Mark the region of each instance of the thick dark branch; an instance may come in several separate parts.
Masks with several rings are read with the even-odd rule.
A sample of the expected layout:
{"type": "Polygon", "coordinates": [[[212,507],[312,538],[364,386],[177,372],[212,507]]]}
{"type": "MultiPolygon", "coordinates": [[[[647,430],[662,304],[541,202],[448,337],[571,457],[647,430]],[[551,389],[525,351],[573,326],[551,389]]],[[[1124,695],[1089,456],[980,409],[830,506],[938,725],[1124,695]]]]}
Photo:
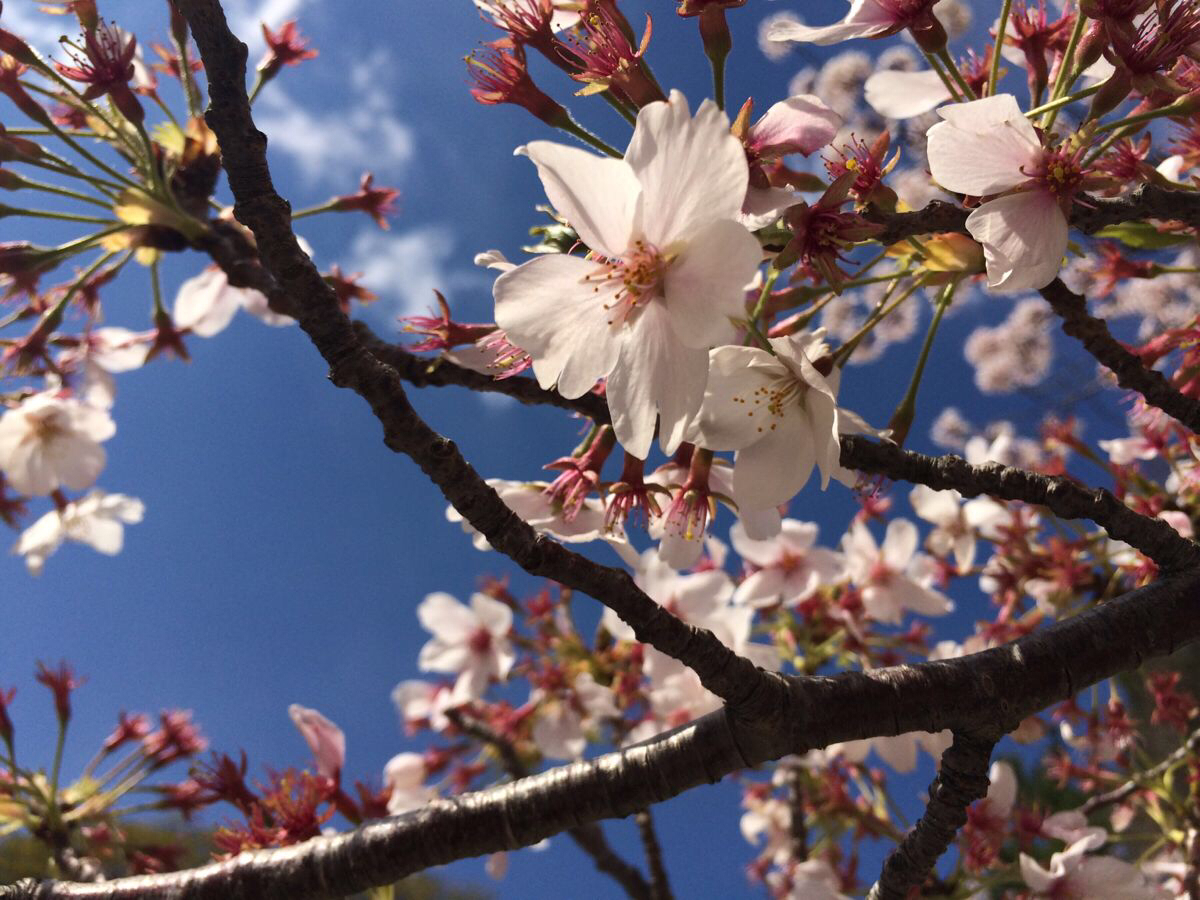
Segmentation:
{"type": "Polygon", "coordinates": [[[1104,793],[1090,797],[1078,810],[1087,815],[1098,809],[1125,800],[1147,784],[1159,778],[1171,768],[1184,760],[1190,755],[1200,750],[1200,729],[1192,733],[1182,745],[1154,766],[1137,774],[1128,781],[1118,787],[1104,793]]]}
{"type": "MultiPolygon", "coordinates": [[[[647,883],[639,870],[620,857],[612,848],[598,823],[590,822],[567,830],[567,834],[593,861],[597,869],[613,878],[633,900],[659,900],[658,896],[647,883]]],[[[498,735],[484,724],[468,718],[458,710],[448,710],[445,715],[461,731],[493,748],[500,758],[506,771],[515,781],[528,777],[529,772],[512,743],[498,735]]]]}
{"type": "Polygon", "coordinates": [[[703,783],[712,783],[741,768],[842,741],[948,728],[962,734],[1000,734],[1030,714],[1071,697],[1079,690],[1200,639],[1200,573],[1167,578],[1006,645],[960,658],[825,677],[791,677],[783,714],[771,723],[783,732],[773,743],[743,748],[727,713],[720,710],[643,744],[476,793],[436,802],[407,815],[371,823],[347,834],[318,838],[296,847],[242,854],[233,860],[174,874],[128,878],[92,885],[63,882],[24,882],[0,892],[2,900],[55,900],[59,898],[263,900],[336,897],[395,881],[420,870],[464,858],[527,846],[572,827],[603,818],[625,817],[703,783]]]}
{"type": "Polygon", "coordinates": [[[789,829],[791,838],[791,853],[794,860],[801,862],[807,860],[809,855],[808,840],[808,826],[806,820],[805,805],[804,768],[798,764],[788,765],[787,776],[788,802],[790,817],[789,829]]]}
{"type": "Polygon", "coordinates": [[[880,877],[868,895],[868,900],[905,900],[911,889],[923,883],[937,861],[950,845],[958,830],[967,822],[967,808],[976,800],[985,796],[989,787],[988,770],[995,740],[956,733],[951,746],[943,753],[938,773],[929,788],[929,801],[920,820],[886,860],[880,877]]]}
{"type": "Polygon", "coordinates": [[[937,489],[955,489],[968,498],[984,494],[1044,506],[1061,518],[1090,520],[1104,528],[1113,539],[1125,541],[1156,562],[1162,570],[1177,571],[1200,564],[1200,546],[1184,538],[1165,521],[1140,515],[1129,508],[1108,491],[1084,487],[1066,478],[1041,475],[995,463],[972,466],[956,455],[933,457],[901,449],[893,444],[879,443],[857,436],[843,436],[841,459],[843,465],[865,472],[884,475],[892,479],[924,484],[937,489]]]}
{"type": "Polygon", "coordinates": [[[649,807],[636,814],[635,819],[651,876],[651,895],[654,900],[674,900],[664,863],[662,851],[649,807]]]}
{"type": "Polygon", "coordinates": [[[408,455],[441,490],[449,502],[495,547],[531,574],[550,578],[601,600],[633,627],[639,641],[648,643],[694,669],[704,685],[727,702],[748,723],[758,724],[778,711],[783,682],[736,655],[708,631],[687,625],[647,597],[624,571],[601,566],[540,535],[514,514],[466,461],[453,443],[430,428],[411,407],[396,371],[378,360],[362,346],[348,318],[342,313],[331,290],[297,242],[291,227],[290,208],[274,189],[266,159],[266,138],[254,125],[245,89],[246,47],[230,33],[218,0],[177,0],[199,46],[209,81],[210,105],[206,118],[221,144],[223,163],[235,201],[235,215],[254,232],[260,258],[281,292],[289,298],[287,306],[330,367],[330,380],[363,396],[383,426],[385,443],[393,450],[408,455]]]}
{"type": "Polygon", "coordinates": [[[1200,401],[1182,394],[1159,372],[1144,365],[1141,360],[1112,336],[1104,320],[1091,316],[1088,312],[1085,298],[1073,292],[1058,278],[1039,291],[1062,321],[1062,331],[1081,342],[1087,351],[1114,374],[1120,387],[1140,393],[1149,404],[1166,412],[1194,432],[1200,432],[1200,401]]]}
{"type": "Polygon", "coordinates": [[[862,214],[870,221],[883,226],[884,230],[873,238],[882,244],[888,245],[907,238],[923,234],[950,232],[967,233],[965,223],[970,211],[957,204],[939,200],[934,200],[921,209],[907,212],[889,213],[870,206],[862,214]]]}

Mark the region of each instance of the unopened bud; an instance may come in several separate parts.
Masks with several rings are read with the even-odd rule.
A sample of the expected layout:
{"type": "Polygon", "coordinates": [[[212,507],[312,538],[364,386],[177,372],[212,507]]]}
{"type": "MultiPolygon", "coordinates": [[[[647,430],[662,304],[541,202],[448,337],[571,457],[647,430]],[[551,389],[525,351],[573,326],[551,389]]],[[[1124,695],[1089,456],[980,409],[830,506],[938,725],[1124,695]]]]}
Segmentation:
{"type": "Polygon", "coordinates": [[[911,25],[909,29],[914,40],[925,53],[936,54],[944,51],[946,47],[948,38],[944,27],[933,13],[929,12],[911,25]]]}
{"type": "Polygon", "coordinates": [[[1123,67],[1117,67],[1109,78],[1102,84],[1097,92],[1093,97],[1088,116],[1088,120],[1096,120],[1119,106],[1129,95],[1132,88],[1132,81],[1129,71],[1123,67]]]}

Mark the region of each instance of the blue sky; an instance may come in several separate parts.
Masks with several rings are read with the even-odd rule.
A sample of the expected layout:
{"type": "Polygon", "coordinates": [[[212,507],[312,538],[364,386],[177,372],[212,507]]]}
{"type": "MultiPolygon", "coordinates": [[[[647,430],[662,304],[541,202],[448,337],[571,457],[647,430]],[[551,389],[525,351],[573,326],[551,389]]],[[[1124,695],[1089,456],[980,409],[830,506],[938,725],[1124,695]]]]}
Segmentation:
{"type": "MultiPolygon", "coordinates": [[[[445,503],[411,463],[384,448],[379,427],[362,401],[329,385],[320,359],[297,329],[270,329],[243,315],[220,337],[192,342],[192,363],[162,362],[119,377],[115,436],[100,486],[143,498],[147,520],[127,530],[126,550],[114,559],[68,545],[32,580],[17,557],[0,556],[6,623],[0,634],[0,685],[19,688],[13,710],[22,757],[49,759],[52,737],[49,697],[31,678],[35,660],[69,659],[90,680],[78,695],[65,771],[78,770],[110,728],[119,709],[191,708],[215,749],[247,751],[253,767],[305,764],[308,752],[286,716],[292,701],[318,708],[346,730],[349,776],[377,778],[390,755],[415,746],[404,737],[388,694],[397,681],[418,676],[415,657],[425,638],[414,608],[433,589],[467,597],[483,573],[508,575],[517,587],[534,584],[498,556],[481,554],[444,515],[445,503]]],[[[361,314],[383,337],[396,337],[396,316],[425,310],[439,287],[462,320],[490,320],[490,276],[471,264],[473,253],[496,246],[516,260],[542,195],[530,163],[511,154],[525,140],[557,137],[521,109],[480,107],[468,94],[462,55],[493,35],[468,1],[362,0],[352,4],[314,0],[228,1],[235,28],[252,42],[251,61],[262,53],[255,22],[296,18],[322,55],[283,74],[263,92],[255,111],[269,137],[276,184],[298,209],[354,189],[363,170],[404,192],[391,232],[378,231],[365,216],[327,216],[299,223],[321,266],[362,272],[382,300],[361,314]]],[[[412,396],[419,409],[487,476],[538,478],[541,463],[571,451],[578,425],[558,413],[458,392],[432,390],[412,396]]],[[[678,896],[738,895],[747,889],[741,868],[753,855],[738,833],[737,789],[729,784],[696,790],[656,810],[669,869],[678,896]]],[[[954,401],[978,424],[1005,417],[1028,421],[1038,402],[1028,397],[983,398],[970,392],[971,372],[958,349],[971,327],[1006,315],[1009,301],[976,302],[942,329],[909,446],[923,450],[933,412],[954,401]]],[[[493,884],[475,860],[448,867],[449,878],[487,886],[503,897],[558,897],[570,877],[574,896],[617,896],[564,837],[543,854],[516,853],[507,880],[493,884]]],[[[656,12],[650,58],[664,87],[679,87],[698,104],[710,81],[693,22],[676,20],[671,3],[624,4],[635,22],[639,8],[656,12]]],[[[802,57],[770,63],[755,48],[756,23],[780,4],[753,4],[731,13],[736,45],[728,84],[732,108],[753,91],[760,110],[781,98],[802,57]]],[[[920,341],[910,341],[846,375],[842,399],[877,425],[885,423],[907,380],[920,341]]],[[[821,522],[824,542],[835,544],[856,506],[847,492],[810,487],[793,502],[792,515],[821,522]]],[[[109,323],[145,328],[150,291],[144,273],[130,272],[106,296],[109,323]]],[[[162,39],[161,4],[107,0],[100,10],[148,39],[162,39]]],[[[629,131],[601,102],[575,100],[571,108],[613,144],[623,147],[629,131]]],[[[31,0],[8,0],[3,24],[40,23],[42,41],[54,39],[63,22],[34,16],[31,0]]],[[[964,638],[985,601],[967,593],[942,636],[964,638]]],[[[203,265],[189,255],[167,268],[167,293],[203,265]]],[[[844,12],[844,3],[805,3],[810,22],[832,21],[844,12]]],[[[633,824],[609,825],[615,844],[637,859],[633,824]]],[[[546,90],[565,103],[574,86],[539,70],[546,90]]],[[[933,771],[927,764],[903,799],[911,810],[933,771]]],[[[30,237],[34,233],[7,219],[0,240],[30,237]]],[[[584,617],[598,618],[598,604],[580,597],[584,617]]],[[[1119,429],[1106,424],[1093,437],[1117,436],[1119,429]]],[[[897,512],[910,512],[898,491],[897,512]]]]}

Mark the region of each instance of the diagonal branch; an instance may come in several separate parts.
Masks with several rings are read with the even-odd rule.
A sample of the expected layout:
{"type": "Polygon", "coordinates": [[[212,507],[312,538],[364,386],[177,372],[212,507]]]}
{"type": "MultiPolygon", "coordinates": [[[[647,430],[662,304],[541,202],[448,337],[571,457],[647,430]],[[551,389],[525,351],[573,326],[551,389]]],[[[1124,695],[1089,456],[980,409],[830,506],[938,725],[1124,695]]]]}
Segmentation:
{"type": "Polygon", "coordinates": [[[921,818],[896,849],[886,859],[879,879],[868,894],[868,900],[905,900],[912,889],[923,884],[936,862],[949,847],[959,829],[967,822],[967,808],[975,801],[985,796],[989,787],[988,768],[996,740],[955,733],[952,745],[943,753],[938,773],[929,788],[929,801],[921,818]]]}
{"type": "MultiPolygon", "coordinates": [[[[612,848],[598,823],[589,822],[567,830],[567,834],[592,860],[599,871],[612,877],[625,891],[627,895],[635,900],[660,900],[638,869],[621,858],[612,848]]],[[[526,778],[530,774],[513,745],[484,724],[464,716],[460,710],[446,710],[446,716],[461,731],[492,747],[499,756],[507,773],[515,780],[526,778]]]]}
{"type": "Polygon", "coordinates": [[[937,489],[955,489],[968,498],[984,494],[1044,506],[1061,518],[1089,520],[1104,528],[1113,539],[1125,541],[1153,560],[1163,570],[1176,571],[1200,565],[1200,546],[1183,537],[1166,522],[1136,513],[1106,490],[1085,487],[1065,477],[1041,475],[995,463],[972,465],[955,455],[933,457],[902,449],[893,444],[874,442],[858,436],[842,436],[842,464],[860,471],[884,475],[892,479],[924,484],[937,489]]]}
{"type": "Polygon", "coordinates": [[[1129,351],[1113,337],[1104,321],[1089,314],[1084,297],[1071,291],[1060,279],[1056,279],[1039,291],[1062,321],[1062,331],[1081,342],[1087,351],[1114,374],[1120,387],[1140,393],[1148,404],[1166,412],[1194,432],[1200,433],[1200,401],[1182,394],[1159,372],[1144,365],[1141,359],[1129,351]]]}
{"type": "Polygon", "coordinates": [[[29,880],[0,890],[0,900],[57,900],[76,897],[110,900],[273,900],[339,897],[459,859],[527,846],[581,823],[628,815],[742,768],[841,741],[947,728],[959,733],[993,735],[1014,727],[1022,718],[1074,695],[1077,691],[1200,639],[1200,573],[1169,577],[1003,646],[960,658],[825,677],[790,677],[785,713],[773,726],[781,730],[773,743],[741,748],[729,716],[720,710],[641,744],[472,794],[436,801],[407,815],[376,821],[341,835],[323,836],[293,847],[244,853],[234,859],[178,873],[117,879],[101,884],[29,880]]]}
{"type": "Polygon", "coordinates": [[[662,850],[649,807],[636,814],[635,819],[651,875],[651,892],[653,900],[673,900],[669,879],[663,860],[662,850]]]}
{"type": "Polygon", "coordinates": [[[1092,795],[1078,810],[1086,816],[1100,808],[1125,800],[1147,784],[1154,781],[1192,754],[1200,751],[1200,729],[1191,733],[1182,745],[1152,767],[1136,774],[1132,778],[1121,785],[1102,794],[1092,795]]]}
{"type": "Polygon", "coordinates": [[[205,117],[219,140],[238,220],[253,230],[261,261],[288,302],[287,306],[330,367],[330,380],[337,386],[352,389],[367,401],[384,429],[385,445],[409,456],[440,489],[448,501],[495,547],[531,574],[547,577],[600,599],[633,628],[640,642],[648,643],[692,668],[707,688],[727,702],[749,727],[777,713],[783,682],[735,654],[708,631],[687,625],[647,597],[624,571],[601,566],[538,534],[505,505],[450,441],[429,427],[410,405],[396,371],[378,360],[361,344],[347,316],[339,309],[335,296],[294,238],[289,204],[274,190],[266,157],[266,138],[254,125],[245,88],[246,47],[229,30],[219,0],[177,0],[200,49],[209,81],[210,105],[205,117]]]}

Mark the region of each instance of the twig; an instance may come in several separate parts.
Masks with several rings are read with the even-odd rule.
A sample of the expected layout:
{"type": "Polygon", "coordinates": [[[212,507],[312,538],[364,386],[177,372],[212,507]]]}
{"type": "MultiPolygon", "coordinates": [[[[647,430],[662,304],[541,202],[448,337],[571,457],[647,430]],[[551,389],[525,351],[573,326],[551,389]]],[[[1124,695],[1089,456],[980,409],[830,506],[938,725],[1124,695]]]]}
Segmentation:
{"type": "Polygon", "coordinates": [[[1194,432],[1200,432],[1200,402],[1179,392],[1161,373],[1144,365],[1140,359],[1113,337],[1104,321],[1089,314],[1084,297],[1071,291],[1060,279],[1056,279],[1039,291],[1062,321],[1063,331],[1081,342],[1087,351],[1114,374],[1120,387],[1140,393],[1149,404],[1169,414],[1194,432]]]}
{"type": "Polygon", "coordinates": [[[644,850],[651,877],[651,895],[654,900],[672,900],[673,896],[664,863],[662,851],[653,822],[652,814],[648,808],[635,814],[635,820],[644,850]]]}
{"type": "Polygon", "coordinates": [[[804,769],[797,762],[788,766],[787,775],[788,799],[790,818],[791,851],[793,860],[800,862],[807,860],[809,855],[808,832],[804,806],[804,769]]]}
{"type": "Polygon", "coordinates": [[[1120,786],[1105,793],[1091,797],[1079,808],[1079,812],[1088,815],[1100,808],[1120,802],[1133,794],[1148,782],[1155,780],[1190,755],[1200,749],[1200,728],[1192,733],[1182,745],[1154,766],[1137,774],[1120,786]]]}
{"type": "Polygon", "coordinates": [[[880,877],[868,894],[868,900],[905,900],[911,889],[922,884],[937,861],[948,848],[958,830],[967,822],[967,808],[976,800],[985,796],[989,787],[988,768],[995,739],[981,738],[955,733],[952,745],[943,753],[939,770],[929,789],[929,800],[924,813],[911,831],[885,861],[880,877]]]}

